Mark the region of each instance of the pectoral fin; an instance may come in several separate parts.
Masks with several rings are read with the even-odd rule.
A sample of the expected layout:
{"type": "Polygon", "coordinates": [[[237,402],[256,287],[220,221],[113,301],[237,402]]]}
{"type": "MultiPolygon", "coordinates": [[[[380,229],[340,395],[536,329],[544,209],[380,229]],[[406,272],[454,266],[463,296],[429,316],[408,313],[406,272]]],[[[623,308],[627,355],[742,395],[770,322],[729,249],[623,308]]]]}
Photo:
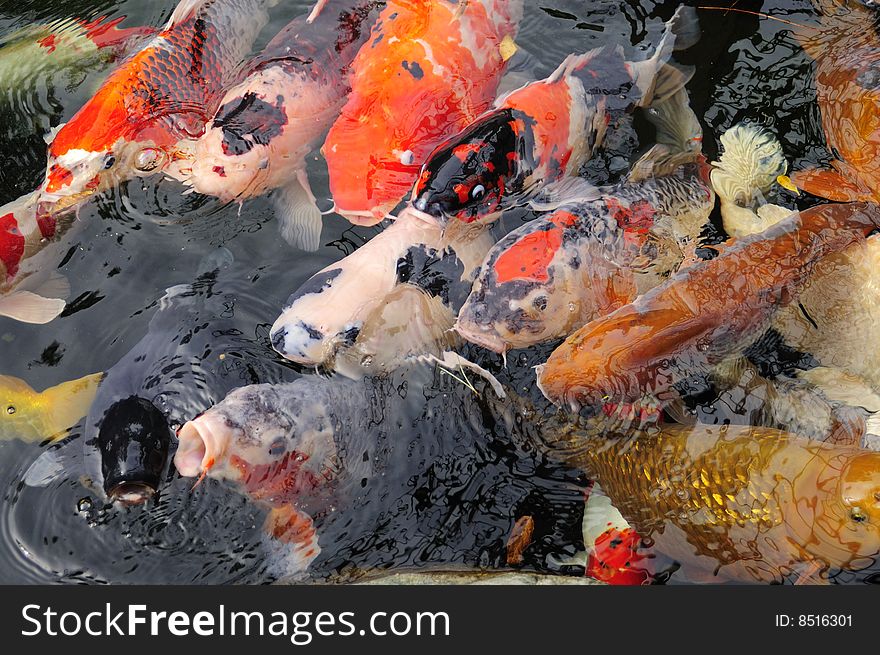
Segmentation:
{"type": "Polygon", "coordinates": [[[62,313],[66,305],[66,301],[55,298],[46,298],[29,291],[17,291],[0,298],[0,316],[5,316],[25,323],[36,324],[45,324],[50,322],[62,313]]]}
{"type": "Polygon", "coordinates": [[[306,569],[321,551],[318,542],[318,535],[312,519],[309,515],[289,505],[284,505],[270,510],[264,525],[266,532],[278,543],[286,545],[285,554],[291,569],[300,571],[306,569]]]}
{"type": "Polygon", "coordinates": [[[273,196],[273,200],[280,224],[280,230],[283,238],[292,246],[311,252],[316,251],[320,244],[320,238],[322,223],[322,215],[309,186],[307,175],[303,169],[297,175],[287,186],[277,190],[273,196]]]}
{"type": "Polygon", "coordinates": [[[872,200],[872,195],[845,177],[837,171],[832,169],[807,169],[809,170],[795,172],[789,177],[798,188],[813,195],[837,202],[850,202],[866,200],[872,200]]]}

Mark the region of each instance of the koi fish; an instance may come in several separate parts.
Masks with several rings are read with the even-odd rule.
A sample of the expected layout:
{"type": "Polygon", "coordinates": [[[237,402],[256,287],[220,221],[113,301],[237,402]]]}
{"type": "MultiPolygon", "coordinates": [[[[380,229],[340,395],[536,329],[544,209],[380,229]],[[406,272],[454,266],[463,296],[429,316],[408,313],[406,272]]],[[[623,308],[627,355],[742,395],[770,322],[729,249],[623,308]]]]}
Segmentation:
{"type": "Polygon", "coordinates": [[[67,436],[70,429],[89,411],[103,374],[98,373],[52,387],[38,393],[21,379],[0,374],[0,439],[18,439],[31,442],[57,441],[67,436]]]}
{"type": "Polygon", "coordinates": [[[145,335],[107,371],[87,411],[77,452],[69,447],[44,453],[27,476],[29,486],[42,486],[61,475],[86,478],[92,482],[96,494],[103,492],[110,501],[131,505],[147,502],[160,489],[174,442],[174,433],[186,420],[222,400],[229,391],[247,384],[284,381],[287,368],[271,358],[271,350],[260,334],[248,334],[242,326],[254,326],[271,305],[258,294],[224,247],[205,256],[191,282],[172,287],[144,311],[153,311],[145,335]]]}
{"type": "Polygon", "coordinates": [[[58,128],[49,140],[47,171],[38,206],[38,215],[55,214],[79,204],[89,197],[135,177],[171,171],[180,153],[178,143],[200,137],[208,120],[216,113],[225,89],[232,81],[251,44],[268,19],[265,7],[274,0],[181,0],[166,26],[139,51],[122,63],[107,79],[95,94],[69,121],[58,128]]]}
{"type": "Polygon", "coordinates": [[[289,297],[283,312],[272,327],[271,339],[276,351],[289,360],[307,366],[323,366],[354,377],[367,373],[388,372],[410,356],[428,354],[454,324],[455,315],[469,293],[475,271],[492,244],[492,237],[483,229],[450,243],[445,242],[440,227],[404,215],[388,228],[339,262],[330,265],[315,275],[289,297]]]}
{"type": "Polygon", "coordinates": [[[608,402],[634,402],[646,396],[667,397],[675,383],[696,372],[704,370],[748,345],[768,327],[778,308],[793,301],[820,260],[859,242],[880,225],[880,212],[873,204],[855,203],[843,205],[822,205],[793,214],[765,232],[730,243],[718,257],[681,272],[628,305],[590,323],[571,335],[538,370],[538,385],[550,401],[569,405],[576,410],[583,405],[598,409],[608,402]]]}
{"type": "MultiPolygon", "coordinates": [[[[772,324],[790,346],[813,355],[823,366],[840,369],[876,391],[880,390],[880,354],[862,345],[880,338],[880,241],[874,236],[826,258],[806,283],[797,304],[781,310],[772,324]]],[[[720,200],[724,227],[729,234],[740,236],[759,233],[788,215],[789,210],[775,205],[759,203],[780,175],[785,172],[786,164],[781,148],[773,137],[756,129],[737,126],[720,137],[724,151],[711,175],[720,200]],[[756,150],[749,145],[756,142],[764,144],[756,150]]],[[[846,401],[864,407],[865,389],[854,393],[846,392],[846,401]]]]}
{"type": "Polygon", "coordinates": [[[643,62],[627,62],[620,47],[602,47],[580,55],[570,55],[549,78],[526,85],[500,98],[492,109],[455,136],[438,146],[427,159],[412,190],[412,208],[444,224],[451,219],[467,222],[495,220],[504,209],[524,204],[547,186],[578,174],[580,168],[602,143],[609,122],[634,108],[659,103],[672,96],[688,82],[694,70],[668,64],[673,51],[690,47],[700,38],[695,10],[690,7],[678,7],[653,57],[643,62]]]}
{"type": "Polygon", "coordinates": [[[589,193],[585,200],[563,201],[562,206],[512,231],[490,250],[455,326],[456,331],[467,340],[497,352],[524,347],[566,336],[581,326],[628,303],[666,279],[682,262],[686,245],[695,242],[714,205],[714,194],[708,183],[706,162],[697,150],[672,153],[672,148],[691,148],[701,133],[698,121],[687,104],[687,93],[681,90],[674,104],[678,125],[666,133],[658,133],[660,143],[635,164],[630,180],[589,193]]]}
{"type": "Polygon", "coordinates": [[[70,221],[58,221],[50,216],[37,217],[38,192],[33,192],[0,208],[0,315],[27,323],[44,324],[53,320],[64,310],[70,287],[66,279],[55,272],[37,257],[49,243],[69,226],[70,221]]]}
{"type": "Polygon", "coordinates": [[[859,2],[835,0],[814,0],[819,13],[819,27],[795,26],[793,33],[806,52],[815,61],[815,87],[824,131],[828,145],[836,157],[828,167],[794,172],[791,177],[797,187],[811,194],[836,201],[867,200],[877,201],[880,197],[880,139],[880,41],[873,26],[876,20],[874,9],[859,2]]]}
{"type": "Polygon", "coordinates": [[[695,240],[713,207],[714,198],[705,173],[705,164],[695,163],[678,167],[670,174],[635,183],[627,182],[602,191],[600,199],[562,207],[513,231],[493,247],[479,273],[472,292],[459,314],[455,330],[469,341],[497,352],[521,348],[563,337],[592,320],[633,301],[636,297],[664,281],[683,261],[682,244],[695,240]]]}
{"type": "Polygon", "coordinates": [[[276,541],[288,545],[289,566],[295,571],[304,570],[321,551],[313,517],[328,505],[341,475],[351,475],[353,479],[362,479],[372,465],[362,457],[364,449],[351,446],[362,427],[362,419],[369,416],[369,395],[362,384],[352,381],[309,377],[283,385],[253,385],[234,390],[223,401],[181,428],[174,464],[183,477],[207,476],[239,485],[248,496],[270,508],[264,528],[276,541]],[[353,407],[364,411],[352,413],[352,421],[340,421],[340,407],[353,407]]]}
{"type": "Polygon", "coordinates": [[[142,37],[154,34],[156,30],[148,27],[120,28],[125,15],[109,21],[107,16],[102,16],[90,21],[74,18],[60,20],[49,24],[28,26],[4,37],[0,46],[0,98],[5,99],[13,95],[15,89],[32,83],[36,80],[64,70],[81,70],[109,63],[123,55],[128,47],[142,37]]]}
{"type": "Polygon", "coordinates": [[[587,557],[585,565],[585,575],[612,585],[643,585],[653,580],[653,573],[649,555],[642,546],[642,538],[630,525],[604,494],[597,491],[594,486],[589,493],[585,505],[582,529],[584,543],[587,548],[587,557]]]}
{"type": "Polygon", "coordinates": [[[424,159],[441,141],[464,128],[492,105],[505,65],[505,47],[515,37],[522,14],[523,0],[469,0],[463,3],[446,0],[388,0],[368,40],[354,60],[351,96],[328,134],[323,150],[330,172],[330,187],[336,211],[355,223],[371,226],[385,218],[411,189],[424,159]]]}
{"type": "Polygon", "coordinates": [[[771,429],[736,426],[665,426],[654,431],[610,437],[604,431],[570,425],[541,426],[537,439],[555,456],[582,469],[598,483],[625,520],[660,553],[682,563],[682,573],[693,571],[711,575],[715,580],[781,582],[794,570],[862,569],[872,564],[880,553],[880,453],[804,439],[793,434],[771,429]]]}
{"type": "Polygon", "coordinates": [[[275,190],[274,198],[284,238],[293,245],[310,250],[317,250],[320,235],[321,215],[310,187],[305,167],[305,156],[314,149],[337,117],[351,90],[351,62],[369,35],[369,26],[377,15],[378,3],[373,0],[361,0],[357,3],[343,2],[337,12],[326,8],[314,22],[308,23],[305,16],[292,20],[246,67],[244,80],[226,92],[215,115],[203,135],[190,150],[191,171],[184,171],[186,184],[199,193],[213,195],[225,202],[242,201],[275,190]]]}

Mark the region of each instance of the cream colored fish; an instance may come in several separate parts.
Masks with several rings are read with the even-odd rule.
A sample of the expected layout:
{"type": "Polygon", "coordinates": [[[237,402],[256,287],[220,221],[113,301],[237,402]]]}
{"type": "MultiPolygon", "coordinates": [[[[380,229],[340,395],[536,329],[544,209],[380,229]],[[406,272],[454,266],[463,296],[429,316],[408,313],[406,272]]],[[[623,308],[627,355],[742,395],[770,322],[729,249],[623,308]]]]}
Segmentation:
{"type": "Polygon", "coordinates": [[[88,412],[104,373],[98,373],[63,383],[40,392],[36,391],[22,380],[11,376],[0,375],[0,440],[18,439],[31,442],[56,441],[65,437],[70,429],[88,412]]]}

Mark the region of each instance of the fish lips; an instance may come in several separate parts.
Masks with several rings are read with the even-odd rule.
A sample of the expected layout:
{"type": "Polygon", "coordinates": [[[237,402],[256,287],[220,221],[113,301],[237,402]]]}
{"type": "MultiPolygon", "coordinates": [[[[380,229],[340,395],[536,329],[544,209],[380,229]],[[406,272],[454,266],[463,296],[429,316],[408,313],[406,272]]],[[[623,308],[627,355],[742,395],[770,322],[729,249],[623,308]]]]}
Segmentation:
{"type": "Polygon", "coordinates": [[[149,401],[136,396],[132,396],[115,403],[106,411],[99,425],[98,446],[101,456],[104,491],[111,500],[130,505],[142,504],[154,496],[160,485],[163,472],[167,461],[172,439],[170,427],[164,414],[149,401]]]}
{"type": "Polygon", "coordinates": [[[460,319],[452,329],[469,342],[477,345],[497,353],[502,354],[508,349],[508,345],[498,334],[491,325],[486,325],[465,321],[464,323],[460,319]]]}

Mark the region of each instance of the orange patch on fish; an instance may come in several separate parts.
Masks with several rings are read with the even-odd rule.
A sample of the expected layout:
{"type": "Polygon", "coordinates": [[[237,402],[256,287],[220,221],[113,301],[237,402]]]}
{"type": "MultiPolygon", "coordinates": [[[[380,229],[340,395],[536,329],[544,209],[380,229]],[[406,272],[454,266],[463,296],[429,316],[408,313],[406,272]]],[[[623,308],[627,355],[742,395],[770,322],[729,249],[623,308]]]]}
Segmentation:
{"type": "Polygon", "coordinates": [[[498,285],[518,279],[530,281],[543,282],[548,281],[548,268],[561,245],[565,228],[577,223],[578,217],[564,211],[557,211],[550,220],[552,228],[528,234],[507,249],[497,260],[494,267],[498,285]]]}
{"type": "Polygon", "coordinates": [[[235,455],[230,456],[230,464],[239,471],[243,485],[248,493],[256,499],[263,500],[276,504],[294,502],[297,496],[310,492],[319,487],[325,480],[304,469],[304,465],[310,458],[305,454],[294,451],[286,453],[278,459],[268,464],[254,465],[235,455]]]}
{"type": "Polygon", "coordinates": [[[52,164],[48,172],[46,187],[46,191],[50,193],[55,193],[59,191],[64,187],[70,185],[73,180],[73,173],[66,168],[58,164],[52,164]]]}
{"type": "MultiPolygon", "coordinates": [[[[538,151],[541,155],[556,158],[564,171],[572,155],[570,127],[571,105],[571,94],[568,85],[563,81],[547,84],[530,84],[512,93],[505,101],[503,106],[520,111],[533,119],[532,129],[538,151]]],[[[513,122],[515,132],[519,134],[523,132],[525,126],[516,126],[519,120],[513,122]]]]}
{"type": "Polygon", "coordinates": [[[476,143],[465,143],[458,146],[453,149],[453,155],[457,157],[460,161],[465,161],[470,154],[478,153],[484,145],[476,143]]]}

